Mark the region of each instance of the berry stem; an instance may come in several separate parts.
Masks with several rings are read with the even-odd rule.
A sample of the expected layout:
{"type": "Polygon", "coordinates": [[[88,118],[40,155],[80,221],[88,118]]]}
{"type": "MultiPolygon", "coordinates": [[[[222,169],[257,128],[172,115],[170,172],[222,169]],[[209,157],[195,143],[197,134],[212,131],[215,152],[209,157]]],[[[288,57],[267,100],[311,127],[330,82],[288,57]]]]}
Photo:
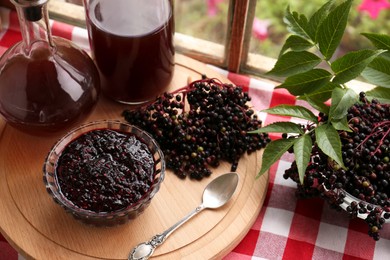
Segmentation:
{"type": "Polygon", "coordinates": [[[369,135],[368,134],[365,138],[356,148],[357,150],[360,146],[361,147],[371,138],[378,135],[383,134],[383,135],[378,144],[375,150],[375,151],[372,152],[372,155],[376,154],[376,153],[380,148],[380,147],[383,143],[385,139],[389,134],[390,132],[390,128],[388,128],[386,132],[383,132],[382,126],[390,126],[390,120],[387,120],[385,121],[372,124],[374,125],[374,127],[369,135]]]}

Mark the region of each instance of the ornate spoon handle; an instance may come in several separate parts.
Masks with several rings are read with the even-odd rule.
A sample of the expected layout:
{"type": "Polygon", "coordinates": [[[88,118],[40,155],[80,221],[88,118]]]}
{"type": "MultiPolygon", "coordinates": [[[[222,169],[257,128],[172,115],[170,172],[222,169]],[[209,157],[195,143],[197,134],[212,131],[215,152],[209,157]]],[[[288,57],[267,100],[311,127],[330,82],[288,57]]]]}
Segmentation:
{"type": "Polygon", "coordinates": [[[203,204],[202,204],[196,208],[183,218],[175,224],[163,232],[152,237],[148,242],[144,242],[136,246],[130,253],[128,257],[128,260],[145,260],[149,258],[153,253],[156,247],[157,247],[163,243],[172,233],[189,220],[200,212],[205,208],[203,204]]]}

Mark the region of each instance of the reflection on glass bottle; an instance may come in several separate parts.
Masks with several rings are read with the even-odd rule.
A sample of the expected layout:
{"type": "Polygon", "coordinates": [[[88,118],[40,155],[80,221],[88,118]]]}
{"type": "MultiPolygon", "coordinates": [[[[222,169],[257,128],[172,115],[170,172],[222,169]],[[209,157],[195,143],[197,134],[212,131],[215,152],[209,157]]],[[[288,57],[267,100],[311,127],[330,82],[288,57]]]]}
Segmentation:
{"type": "Polygon", "coordinates": [[[50,31],[47,8],[47,0],[11,0],[16,7],[18,14],[23,40],[8,49],[0,59],[0,112],[9,124],[21,130],[35,134],[52,132],[62,130],[85,118],[92,110],[98,99],[100,88],[99,74],[91,58],[82,50],[69,41],[59,37],[52,36],[50,31]]]}

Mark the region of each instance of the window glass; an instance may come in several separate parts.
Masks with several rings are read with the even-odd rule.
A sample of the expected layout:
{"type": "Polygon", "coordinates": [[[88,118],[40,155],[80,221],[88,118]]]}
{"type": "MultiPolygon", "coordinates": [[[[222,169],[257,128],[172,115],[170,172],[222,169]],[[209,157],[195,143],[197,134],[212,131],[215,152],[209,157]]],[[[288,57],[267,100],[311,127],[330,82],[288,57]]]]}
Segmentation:
{"type": "Polygon", "coordinates": [[[211,41],[220,44],[224,44],[226,39],[228,8],[229,0],[175,0],[174,4],[175,12],[175,20],[176,32],[188,35],[205,40],[211,41]]]}
{"type": "MultiPolygon", "coordinates": [[[[308,1],[296,0],[275,0],[271,1],[265,0],[257,0],[255,17],[250,44],[250,52],[260,54],[271,57],[276,58],[288,33],[283,22],[283,16],[288,5],[291,11],[298,11],[305,14],[308,18],[315,11],[324,4],[328,0],[312,0],[308,1]]],[[[348,51],[355,50],[359,48],[367,48],[371,47],[370,43],[364,37],[359,34],[363,32],[378,33],[387,34],[390,30],[390,1],[384,0],[354,0],[352,6],[346,31],[337,54],[340,55],[348,51]]],[[[343,1],[337,1],[338,4],[343,1]]]]}

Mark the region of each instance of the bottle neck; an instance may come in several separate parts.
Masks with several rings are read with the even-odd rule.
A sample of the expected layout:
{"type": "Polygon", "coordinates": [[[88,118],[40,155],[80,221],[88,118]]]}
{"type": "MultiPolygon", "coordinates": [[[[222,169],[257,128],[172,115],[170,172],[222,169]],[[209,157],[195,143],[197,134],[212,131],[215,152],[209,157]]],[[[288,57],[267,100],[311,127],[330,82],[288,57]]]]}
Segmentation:
{"type": "Polygon", "coordinates": [[[47,4],[48,0],[11,0],[14,5],[15,5],[18,15],[23,42],[26,53],[29,53],[35,42],[44,42],[48,44],[48,47],[53,47],[51,32],[50,28],[48,15],[47,4]]]}

